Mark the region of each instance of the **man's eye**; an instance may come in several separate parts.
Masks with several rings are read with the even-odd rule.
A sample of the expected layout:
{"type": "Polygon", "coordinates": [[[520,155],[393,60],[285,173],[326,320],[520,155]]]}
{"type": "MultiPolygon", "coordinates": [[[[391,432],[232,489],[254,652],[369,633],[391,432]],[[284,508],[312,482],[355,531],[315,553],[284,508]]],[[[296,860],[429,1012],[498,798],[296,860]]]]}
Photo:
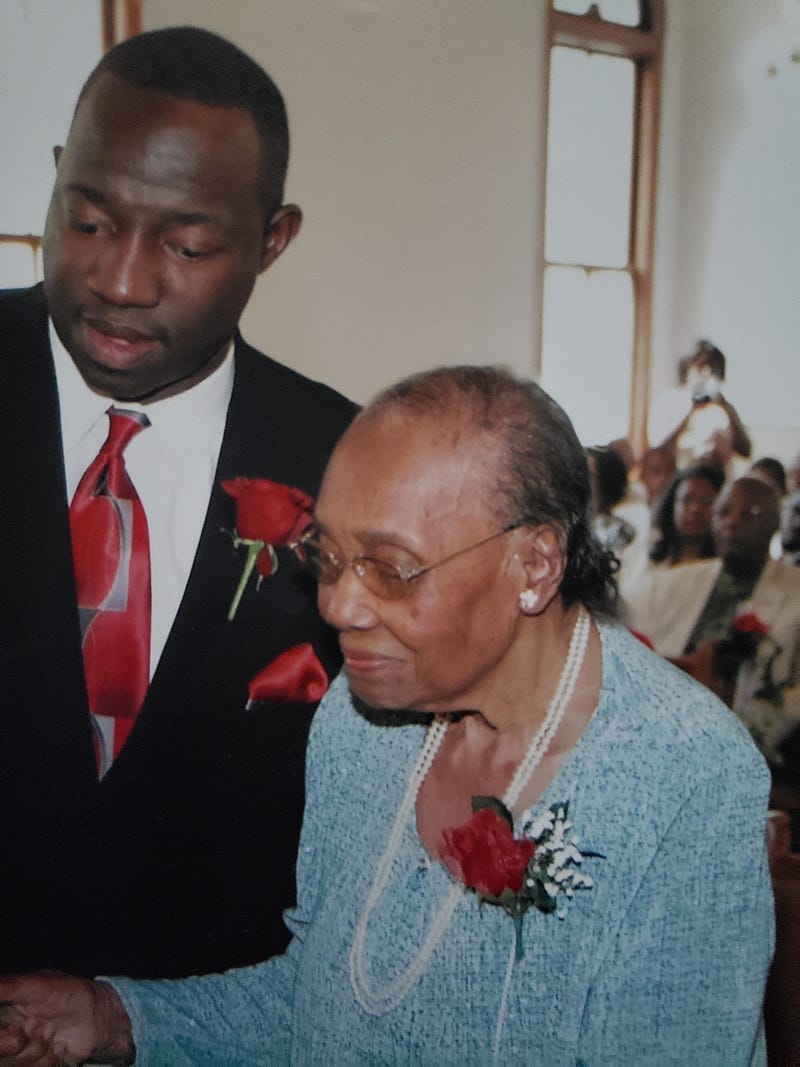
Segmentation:
{"type": "Polygon", "coordinates": [[[95,235],[98,231],[98,227],[97,223],[84,221],[76,218],[71,219],[71,225],[73,229],[80,233],[88,235],[95,235]]]}
{"type": "Polygon", "coordinates": [[[219,249],[216,241],[204,235],[194,235],[190,233],[180,234],[176,233],[169,235],[165,235],[164,242],[165,246],[173,256],[186,261],[194,261],[207,258],[219,249]]]}

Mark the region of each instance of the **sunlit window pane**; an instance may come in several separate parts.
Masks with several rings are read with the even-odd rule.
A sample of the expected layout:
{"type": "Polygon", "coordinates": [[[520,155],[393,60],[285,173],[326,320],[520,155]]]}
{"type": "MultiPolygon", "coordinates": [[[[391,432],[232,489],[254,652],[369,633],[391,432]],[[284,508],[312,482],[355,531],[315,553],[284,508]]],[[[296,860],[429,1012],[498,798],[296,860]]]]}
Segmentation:
{"type": "Polygon", "coordinates": [[[578,436],[584,444],[602,444],[628,433],[630,410],[630,384],[632,367],[633,299],[630,277],[626,272],[606,271],[589,272],[576,268],[549,267],[545,276],[542,367],[541,384],[564,408],[574,423],[578,436]]]}
{"type": "Polygon", "coordinates": [[[36,251],[27,243],[12,243],[0,242],[0,288],[14,288],[25,287],[33,284],[41,279],[41,272],[40,253],[36,251]]]}
{"type": "MultiPolygon", "coordinates": [[[[604,20],[627,26],[635,27],[639,25],[641,20],[640,9],[640,0],[599,0],[599,13],[604,20]]],[[[553,8],[557,11],[584,16],[588,12],[593,0],[553,0],[553,8]]]]}
{"type": "Polygon", "coordinates": [[[635,73],[631,60],[556,46],[551,53],[550,98],[548,137],[546,230],[546,258],[549,262],[575,263],[622,268],[628,263],[635,73]]]}
{"type": "Polygon", "coordinates": [[[101,55],[101,4],[94,0],[0,0],[0,98],[4,105],[0,111],[0,233],[41,234],[55,174],[53,146],[64,143],[80,86],[101,55]]]}

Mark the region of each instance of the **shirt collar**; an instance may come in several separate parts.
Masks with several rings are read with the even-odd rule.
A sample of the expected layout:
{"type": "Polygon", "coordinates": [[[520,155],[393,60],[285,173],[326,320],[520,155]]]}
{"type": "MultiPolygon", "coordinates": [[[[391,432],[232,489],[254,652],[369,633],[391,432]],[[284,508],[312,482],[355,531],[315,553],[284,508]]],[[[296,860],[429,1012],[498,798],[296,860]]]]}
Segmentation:
{"type": "MultiPolygon", "coordinates": [[[[120,405],[128,409],[146,412],[153,426],[172,439],[188,443],[207,436],[209,427],[224,419],[233,389],[234,367],[234,342],[231,340],[224,360],[214,372],[190,389],[167,398],[146,404],[126,401],[120,405]]],[[[53,322],[49,320],[50,345],[53,353],[59,398],[62,432],[66,452],[77,445],[95,426],[113,402],[111,398],[97,394],[88,387],[57,335],[53,322]]]]}

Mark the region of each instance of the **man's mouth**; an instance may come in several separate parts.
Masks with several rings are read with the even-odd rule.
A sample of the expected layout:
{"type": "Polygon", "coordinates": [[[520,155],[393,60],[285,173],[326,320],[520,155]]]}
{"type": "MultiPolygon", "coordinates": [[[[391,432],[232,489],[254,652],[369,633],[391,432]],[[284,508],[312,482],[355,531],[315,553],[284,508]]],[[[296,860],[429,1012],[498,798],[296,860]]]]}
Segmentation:
{"type": "Polygon", "coordinates": [[[110,369],[124,370],[150,352],[160,341],[154,334],[124,324],[98,318],[83,317],[84,331],[90,356],[96,362],[110,369]]]}

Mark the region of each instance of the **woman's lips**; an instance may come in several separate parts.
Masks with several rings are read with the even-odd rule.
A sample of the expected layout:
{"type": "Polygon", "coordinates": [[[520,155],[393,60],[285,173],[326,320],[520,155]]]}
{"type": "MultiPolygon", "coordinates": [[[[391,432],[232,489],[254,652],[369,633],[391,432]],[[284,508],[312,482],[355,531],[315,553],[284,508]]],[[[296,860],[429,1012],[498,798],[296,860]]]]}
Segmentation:
{"type": "Polygon", "coordinates": [[[348,674],[373,674],[384,669],[393,662],[392,658],[379,654],[361,650],[343,648],[344,666],[348,674]]]}

